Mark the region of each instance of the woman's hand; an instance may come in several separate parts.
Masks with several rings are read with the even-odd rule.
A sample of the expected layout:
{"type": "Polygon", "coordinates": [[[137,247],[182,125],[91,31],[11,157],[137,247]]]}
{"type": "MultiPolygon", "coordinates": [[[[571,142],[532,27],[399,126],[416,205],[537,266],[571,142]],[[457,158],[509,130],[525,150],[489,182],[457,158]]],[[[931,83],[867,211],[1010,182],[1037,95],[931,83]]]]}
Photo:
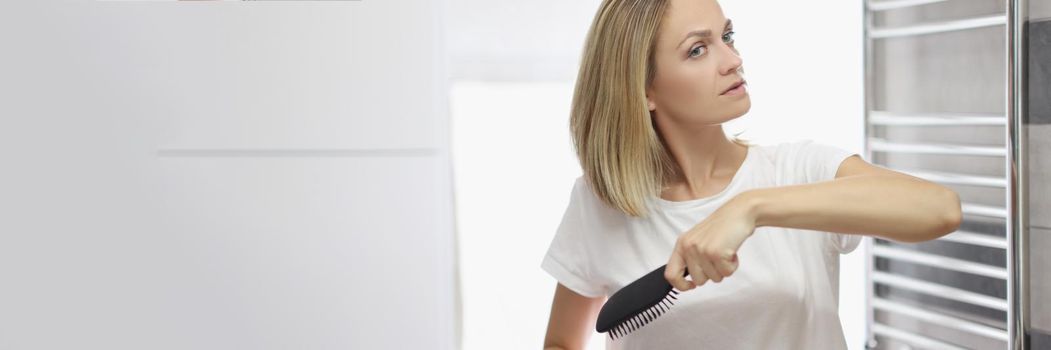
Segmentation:
{"type": "Polygon", "coordinates": [[[754,207],[747,197],[740,194],[719,208],[701,222],[679,237],[665,271],[665,277],[673,287],[681,291],[687,291],[705,283],[708,279],[718,282],[730,275],[738,268],[736,251],[755,230],[756,218],[754,207]],[[683,276],[688,269],[692,282],[683,276]]]}

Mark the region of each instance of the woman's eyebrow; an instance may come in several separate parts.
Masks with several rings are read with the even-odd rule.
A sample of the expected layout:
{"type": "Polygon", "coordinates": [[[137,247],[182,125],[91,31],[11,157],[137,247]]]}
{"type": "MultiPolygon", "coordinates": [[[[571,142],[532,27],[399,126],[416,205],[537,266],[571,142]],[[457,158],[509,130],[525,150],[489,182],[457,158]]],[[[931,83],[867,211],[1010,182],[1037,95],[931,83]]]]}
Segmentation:
{"type": "MultiPolygon", "coordinates": [[[[688,32],[683,40],[677,45],[680,47],[691,37],[697,37],[706,38],[711,36],[711,30],[707,29],[702,30],[696,30],[688,32]]],[[[732,21],[727,18],[724,29],[732,26],[732,21]]]]}

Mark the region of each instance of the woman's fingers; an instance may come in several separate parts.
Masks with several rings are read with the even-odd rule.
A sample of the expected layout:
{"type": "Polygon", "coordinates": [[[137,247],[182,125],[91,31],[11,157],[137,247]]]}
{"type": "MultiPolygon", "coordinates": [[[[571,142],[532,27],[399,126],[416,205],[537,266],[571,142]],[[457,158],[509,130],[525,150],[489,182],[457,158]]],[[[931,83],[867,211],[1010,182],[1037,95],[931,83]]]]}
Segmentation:
{"type": "Polygon", "coordinates": [[[736,268],[736,254],[731,250],[726,250],[720,253],[713,253],[706,256],[714,268],[718,271],[719,277],[718,283],[722,279],[731,275],[736,268]]]}
{"type": "Polygon", "coordinates": [[[689,268],[688,270],[693,282],[697,286],[702,286],[710,279],[704,271],[703,267],[699,264],[698,264],[696,259],[693,259],[687,262],[689,268]]]}
{"type": "MultiPolygon", "coordinates": [[[[732,251],[728,250],[721,253],[702,253],[697,249],[687,250],[686,258],[688,266],[691,272],[701,269],[706,278],[718,283],[733,273],[737,267],[736,253],[732,251]]],[[[704,283],[696,283],[701,286],[704,283]]]]}
{"type": "Polygon", "coordinates": [[[736,270],[738,266],[738,263],[736,258],[736,254],[733,254],[729,260],[723,259],[719,259],[718,265],[720,272],[724,277],[728,277],[732,275],[736,270]]]}
{"type": "Polygon", "coordinates": [[[715,282],[721,282],[724,276],[717,268],[719,261],[718,254],[709,251],[703,247],[703,243],[687,242],[683,245],[685,245],[687,264],[689,266],[691,273],[695,271],[700,267],[707,278],[715,282]]]}
{"type": "Polygon", "coordinates": [[[721,281],[724,276],[717,270],[716,266],[716,262],[709,257],[703,256],[698,259],[698,263],[703,269],[706,276],[711,280],[717,283],[721,281]]]}
{"type": "Polygon", "coordinates": [[[664,273],[665,279],[674,287],[680,291],[686,291],[702,285],[711,280],[717,283],[734,273],[738,267],[737,254],[731,250],[724,251],[720,253],[705,252],[698,244],[680,240],[676,245],[664,273]],[[689,275],[690,279],[685,279],[684,274],[689,275]]]}
{"type": "Polygon", "coordinates": [[[696,285],[687,280],[684,275],[686,271],[686,263],[679,251],[677,246],[665,268],[664,277],[672,286],[680,291],[687,291],[696,287],[696,285]]]}

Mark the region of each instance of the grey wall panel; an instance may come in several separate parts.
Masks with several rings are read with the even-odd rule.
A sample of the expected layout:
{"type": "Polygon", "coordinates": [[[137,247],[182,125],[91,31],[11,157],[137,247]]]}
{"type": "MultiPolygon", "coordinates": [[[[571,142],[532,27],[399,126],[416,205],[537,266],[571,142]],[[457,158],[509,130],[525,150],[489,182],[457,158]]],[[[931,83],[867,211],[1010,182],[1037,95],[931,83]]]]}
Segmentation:
{"type": "Polygon", "coordinates": [[[1051,333],[1051,276],[1048,272],[1051,267],[1051,254],[1047,254],[1051,249],[1051,229],[1032,227],[1030,231],[1030,264],[1031,268],[1030,283],[1030,306],[1031,326],[1035,329],[1047,333],[1051,333]]]}
{"type": "Polygon", "coordinates": [[[1028,161],[1029,193],[1028,205],[1030,210],[1029,223],[1032,227],[1051,228],[1051,190],[1051,176],[1051,124],[1032,124],[1027,127],[1029,144],[1027,157],[1028,161]]]}
{"type": "Polygon", "coordinates": [[[1051,19],[1051,1],[1043,0],[1028,0],[1029,8],[1029,16],[1030,20],[1035,21],[1042,21],[1051,19]]]}
{"type": "Polygon", "coordinates": [[[1051,124],[1051,19],[1047,20],[1029,22],[1028,52],[1029,56],[1028,75],[1028,123],[1033,124],[1051,124]]]}
{"type": "Polygon", "coordinates": [[[1047,349],[1051,348],[1051,332],[1046,332],[1038,330],[1035,330],[1031,333],[1030,338],[1032,349],[1047,349]]]}
{"type": "Polygon", "coordinates": [[[1051,273],[1051,257],[1048,253],[1051,249],[1051,187],[1051,115],[1051,1],[1034,1],[1029,1],[1032,21],[1028,23],[1028,51],[1029,55],[1028,70],[1028,122],[1026,126],[1028,145],[1027,164],[1029,191],[1029,246],[1027,250],[1029,261],[1029,316],[1033,330],[1032,343],[1034,349],[1051,348],[1051,273]]]}
{"type": "Polygon", "coordinates": [[[1051,278],[1047,271],[1051,271],[1051,257],[1047,254],[1051,249],[1051,180],[1051,141],[1051,80],[1051,21],[1046,20],[1038,22],[1030,22],[1029,53],[1029,122],[1027,126],[1028,148],[1029,210],[1029,243],[1028,252],[1030,272],[1029,289],[1031,326],[1034,331],[1033,341],[1034,349],[1051,347],[1051,278]]]}

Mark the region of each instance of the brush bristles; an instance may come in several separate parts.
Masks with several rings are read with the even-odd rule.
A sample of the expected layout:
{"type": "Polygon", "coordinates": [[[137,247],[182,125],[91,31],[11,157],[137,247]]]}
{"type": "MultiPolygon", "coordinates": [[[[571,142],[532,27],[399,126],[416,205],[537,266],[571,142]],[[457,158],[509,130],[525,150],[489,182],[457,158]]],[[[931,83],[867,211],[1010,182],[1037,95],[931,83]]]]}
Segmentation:
{"type": "Polygon", "coordinates": [[[673,289],[668,295],[658,303],[613,327],[608,333],[609,337],[614,340],[644,326],[658,317],[668,310],[674,304],[674,300],[678,299],[674,296],[679,293],[673,289]]]}

